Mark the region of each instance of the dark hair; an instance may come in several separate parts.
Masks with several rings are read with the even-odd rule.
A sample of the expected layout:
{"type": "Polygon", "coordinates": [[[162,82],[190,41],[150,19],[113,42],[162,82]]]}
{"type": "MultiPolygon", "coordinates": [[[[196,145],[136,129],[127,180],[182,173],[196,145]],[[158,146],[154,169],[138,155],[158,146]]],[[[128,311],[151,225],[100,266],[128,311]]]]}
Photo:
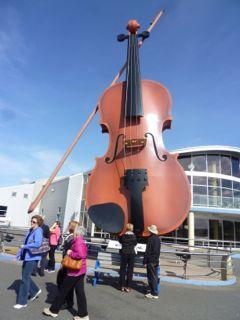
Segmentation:
{"type": "Polygon", "coordinates": [[[60,228],[61,226],[60,221],[58,220],[56,220],[55,222],[60,228]]]}
{"type": "Polygon", "coordinates": [[[33,219],[33,218],[37,220],[37,223],[39,227],[41,227],[43,223],[43,219],[42,216],[38,215],[35,215],[30,218],[33,219]]]}

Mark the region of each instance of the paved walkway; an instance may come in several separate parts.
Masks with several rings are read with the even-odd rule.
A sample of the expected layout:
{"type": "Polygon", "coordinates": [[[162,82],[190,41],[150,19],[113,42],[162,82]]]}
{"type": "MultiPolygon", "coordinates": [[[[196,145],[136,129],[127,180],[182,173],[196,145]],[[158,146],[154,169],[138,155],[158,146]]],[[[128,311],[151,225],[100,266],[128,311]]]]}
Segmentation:
{"type": "MultiPolygon", "coordinates": [[[[240,320],[239,302],[240,292],[240,286],[239,282],[232,286],[212,288],[213,287],[201,287],[164,283],[161,284],[161,292],[158,300],[151,301],[144,299],[144,287],[139,283],[131,293],[123,293],[116,289],[116,281],[110,280],[105,283],[100,284],[95,288],[89,283],[86,284],[86,291],[90,320],[147,320],[151,319],[170,320],[205,320],[209,319],[214,320],[240,320]]],[[[52,301],[56,292],[56,286],[55,284],[56,274],[46,274],[44,278],[36,277],[36,281],[42,290],[42,294],[33,302],[29,303],[28,307],[20,310],[16,310],[12,308],[15,303],[17,289],[21,273],[21,265],[12,261],[0,261],[0,320],[37,320],[50,319],[42,315],[42,309],[52,301]]],[[[73,319],[73,315],[65,310],[59,313],[58,320],[68,320],[73,319]]]]}
{"type": "MultiPolygon", "coordinates": [[[[201,262],[192,259],[188,262],[187,269],[187,279],[183,279],[183,262],[177,258],[175,254],[172,255],[162,254],[161,265],[161,281],[163,282],[191,284],[191,285],[220,286],[232,285],[236,282],[236,278],[234,275],[229,277],[228,281],[222,281],[221,274],[219,269],[220,265],[220,262],[217,263],[218,268],[211,268],[206,266],[206,261],[201,262]]],[[[95,263],[96,259],[88,259],[87,263],[89,271],[94,268],[95,263]]],[[[19,248],[13,247],[6,247],[6,252],[15,255],[19,248]]],[[[146,274],[146,268],[134,268],[135,272],[138,272],[142,275],[146,274]]],[[[116,272],[120,268],[117,266],[110,266],[109,268],[113,271],[112,276],[116,276],[116,272]]],[[[60,262],[62,258],[62,253],[56,253],[56,261],[60,262]]],[[[196,259],[203,259],[201,256],[196,259]]]]}

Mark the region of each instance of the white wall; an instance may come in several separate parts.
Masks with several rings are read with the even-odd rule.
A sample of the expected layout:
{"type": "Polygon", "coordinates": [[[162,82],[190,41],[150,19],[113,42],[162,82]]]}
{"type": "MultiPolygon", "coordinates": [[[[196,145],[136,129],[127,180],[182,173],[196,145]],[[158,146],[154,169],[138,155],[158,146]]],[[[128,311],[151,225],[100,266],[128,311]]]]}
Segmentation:
{"type": "Polygon", "coordinates": [[[71,176],[70,176],[66,206],[64,218],[64,223],[63,228],[64,232],[66,230],[70,220],[77,219],[75,220],[79,221],[80,209],[82,197],[83,185],[83,174],[81,173],[71,176]]]}
{"type": "Polygon", "coordinates": [[[29,225],[30,217],[27,212],[31,202],[34,188],[34,184],[25,184],[17,186],[5,187],[0,188],[0,205],[9,207],[7,209],[6,217],[0,217],[1,223],[7,222],[9,221],[11,226],[20,227],[28,227],[29,225]],[[16,192],[16,196],[12,196],[12,192],[16,192]],[[24,198],[24,194],[28,194],[28,198],[24,198]]]}
{"type": "Polygon", "coordinates": [[[63,225],[66,206],[67,197],[69,181],[69,177],[67,177],[58,180],[52,183],[42,200],[40,205],[40,209],[39,213],[45,216],[45,220],[46,224],[51,225],[56,219],[59,212],[59,208],[61,208],[60,215],[59,219],[61,223],[61,225],[63,225]]]}

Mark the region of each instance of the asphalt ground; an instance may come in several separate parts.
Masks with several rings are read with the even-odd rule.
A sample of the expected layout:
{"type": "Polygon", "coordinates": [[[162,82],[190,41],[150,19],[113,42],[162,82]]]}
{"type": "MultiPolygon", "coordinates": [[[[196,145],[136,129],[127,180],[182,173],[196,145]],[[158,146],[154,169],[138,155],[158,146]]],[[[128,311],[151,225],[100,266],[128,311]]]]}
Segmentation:
{"type": "MultiPolygon", "coordinates": [[[[163,283],[162,282],[160,295],[158,300],[147,300],[144,296],[145,287],[139,282],[130,293],[123,293],[116,289],[117,283],[110,279],[106,279],[94,288],[90,283],[86,283],[85,288],[87,299],[90,320],[123,320],[127,319],[134,320],[147,320],[151,319],[174,320],[235,320],[240,319],[240,282],[238,281],[235,285],[224,287],[200,287],[163,283]]],[[[0,261],[0,320],[39,320],[48,318],[41,313],[45,306],[49,306],[55,295],[57,289],[55,283],[56,273],[46,274],[44,278],[38,277],[33,278],[42,290],[41,294],[35,301],[29,302],[28,307],[20,310],[13,309],[16,299],[16,291],[18,287],[21,276],[21,264],[11,261],[0,261]]],[[[72,315],[67,309],[59,312],[58,320],[64,320],[73,319],[74,311],[72,315]]]]}

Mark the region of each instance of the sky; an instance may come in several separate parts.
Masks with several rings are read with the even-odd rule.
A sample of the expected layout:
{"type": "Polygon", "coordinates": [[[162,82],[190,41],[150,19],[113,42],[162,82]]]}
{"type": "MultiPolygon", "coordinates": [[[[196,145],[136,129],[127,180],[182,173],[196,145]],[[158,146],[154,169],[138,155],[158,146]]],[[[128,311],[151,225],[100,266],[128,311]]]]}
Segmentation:
{"type": "MultiPolygon", "coordinates": [[[[170,151],[185,147],[211,145],[239,146],[240,56],[240,0],[130,0],[115,1],[111,0],[50,0],[0,0],[0,186],[18,185],[49,176],[65,151],[97,104],[100,96],[110,84],[117,72],[126,60],[126,42],[120,44],[116,39],[117,35],[126,32],[127,22],[131,19],[137,19],[143,31],[147,29],[150,22],[162,7],[166,9],[165,13],[142,47],[140,53],[142,79],[151,79],[162,83],[167,87],[173,98],[172,112],[173,116],[172,129],[165,131],[163,136],[165,147],[170,151]]],[[[64,165],[58,175],[69,175],[92,169],[95,163],[95,158],[104,156],[108,146],[108,135],[101,133],[97,114],[64,165]]]]}

